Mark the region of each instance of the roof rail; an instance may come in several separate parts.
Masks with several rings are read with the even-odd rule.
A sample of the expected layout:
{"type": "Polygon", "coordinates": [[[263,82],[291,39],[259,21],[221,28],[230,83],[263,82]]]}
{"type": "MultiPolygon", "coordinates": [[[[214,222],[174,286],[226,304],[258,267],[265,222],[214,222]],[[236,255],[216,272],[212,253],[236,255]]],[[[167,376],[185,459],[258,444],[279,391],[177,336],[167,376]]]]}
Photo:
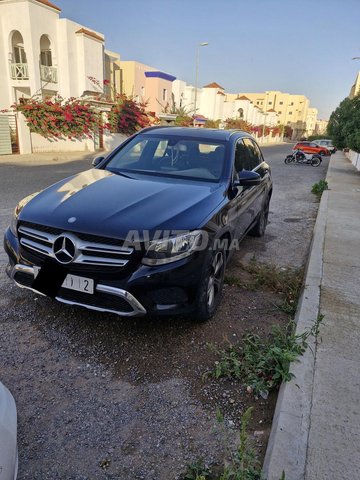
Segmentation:
{"type": "Polygon", "coordinates": [[[142,131],[140,132],[154,130],[160,128],[172,128],[176,126],[172,125],[152,125],[154,126],[145,127],[139,131],[142,131]]]}
{"type": "Polygon", "coordinates": [[[233,129],[229,131],[230,133],[230,137],[238,132],[245,133],[251,136],[252,135],[251,133],[244,130],[238,129],[233,129]]]}

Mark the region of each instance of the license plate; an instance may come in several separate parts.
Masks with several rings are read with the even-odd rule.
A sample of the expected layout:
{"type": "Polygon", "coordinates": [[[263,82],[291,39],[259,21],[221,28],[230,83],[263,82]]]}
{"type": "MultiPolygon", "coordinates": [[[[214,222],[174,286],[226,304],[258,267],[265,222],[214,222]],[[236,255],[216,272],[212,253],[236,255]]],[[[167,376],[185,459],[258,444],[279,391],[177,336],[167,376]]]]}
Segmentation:
{"type": "MultiPolygon", "coordinates": [[[[61,287],[85,293],[94,294],[94,280],[92,279],[79,276],[76,275],[68,274],[65,279],[61,287]]],[[[35,279],[40,270],[40,267],[34,266],[34,277],[35,279]]]]}

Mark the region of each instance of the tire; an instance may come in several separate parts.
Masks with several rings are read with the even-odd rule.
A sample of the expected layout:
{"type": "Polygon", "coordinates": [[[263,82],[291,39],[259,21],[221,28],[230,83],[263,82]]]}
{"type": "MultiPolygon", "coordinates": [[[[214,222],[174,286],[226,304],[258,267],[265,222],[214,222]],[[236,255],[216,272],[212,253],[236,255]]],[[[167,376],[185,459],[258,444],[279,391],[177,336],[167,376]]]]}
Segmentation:
{"type": "Polygon", "coordinates": [[[322,162],[321,158],[317,157],[313,157],[311,160],[311,165],[314,167],[318,167],[321,163],[322,162]]]}
{"type": "Polygon", "coordinates": [[[285,159],[284,162],[285,164],[289,164],[293,162],[294,160],[293,161],[293,157],[292,155],[288,155],[285,159]]]}
{"type": "Polygon", "coordinates": [[[224,248],[216,248],[212,249],[209,249],[206,256],[204,272],[203,273],[197,295],[197,299],[194,313],[195,317],[195,321],[200,322],[206,321],[212,317],[216,311],[221,300],[226,263],[226,254],[224,248]]]}
{"type": "Polygon", "coordinates": [[[267,199],[261,212],[260,213],[256,223],[249,233],[252,236],[258,237],[262,237],[265,233],[266,228],[268,221],[269,208],[270,198],[267,198],[267,199]]]}

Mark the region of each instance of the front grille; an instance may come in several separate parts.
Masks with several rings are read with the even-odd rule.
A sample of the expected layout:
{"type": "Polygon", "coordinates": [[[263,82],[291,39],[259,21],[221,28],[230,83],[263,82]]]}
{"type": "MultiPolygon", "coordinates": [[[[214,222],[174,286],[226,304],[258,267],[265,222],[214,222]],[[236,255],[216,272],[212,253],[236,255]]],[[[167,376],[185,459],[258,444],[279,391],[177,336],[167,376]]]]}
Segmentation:
{"type": "Polygon", "coordinates": [[[54,252],[53,246],[55,241],[61,234],[70,235],[75,247],[75,256],[70,265],[82,265],[108,267],[124,267],[129,261],[135,248],[123,246],[121,241],[115,239],[68,231],[63,231],[59,229],[42,225],[35,224],[28,222],[20,222],[18,228],[19,240],[21,245],[24,249],[42,260],[48,257],[56,258],[54,252]]]}

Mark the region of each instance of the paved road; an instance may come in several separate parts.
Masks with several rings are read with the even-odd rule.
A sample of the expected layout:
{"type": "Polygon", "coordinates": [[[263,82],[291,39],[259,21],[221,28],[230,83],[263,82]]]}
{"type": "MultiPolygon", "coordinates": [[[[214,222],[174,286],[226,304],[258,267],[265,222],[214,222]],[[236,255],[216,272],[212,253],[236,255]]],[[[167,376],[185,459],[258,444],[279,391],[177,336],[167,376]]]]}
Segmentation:
{"type": "MultiPolygon", "coordinates": [[[[210,462],[219,458],[221,441],[213,434],[214,414],[206,402],[216,395],[224,402],[222,389],[209,391],[205,404],[201,399],[199,379],[204,371],[206,341],[221,342],[224,337],[241,333],[247,313],[239,315],[242,293],[230,297],[227,292],[219,314],[204,326],[179,320],[152,322],[146,321],[123,321],[113,316],[105,317],[99,314],[64,306],[13,286],[4,274],[5,254],[0,253],[0,378],[11,390],[16,398],[19,415],[19,447],[20,463],[19,480],[74,479],[168,480],[183,470],[187,462],[200,456],[210,462]]],[[[311,185],[325,176],[327,159],[319,169],[308,166],[285,166],[283,160],[291,145],[264,147],[265,157],[273,170],[274,190],[268,232],[263,239],[246,239],[237,259],[246,260],[255,255],[259,261],[298,266],[306,260],[317,204],[310,192],[311,185]]],[[[4,229],[10,219],[12,210],[19,199],[63,177],[88,168],[91,158],[74,161],[40,155],[37,160],[2,158],[0,162],[0,229],[4,229]]],[[[241,411],[232,407],[238,419],[241,411]]]]}
{"type": "Polygon", "coordinates": [[[260,261],[266,263],[273,263],[279,266],[299,267],[306,263],[314,222],[318,207],[318,203],[315,197],[311,192],[312,185],[325,177],[329,161],[326,156],[319,167],[313,167],[309,165],[284,165],[284,159],[287,153],[291,153],[292,144],[272,146],[262,148],[266,160],[271,167],[274,186],[274,191],[270,207],[269,224],[264,238],[259,239],[248,237],[243,243],[239,258],[247,262],[253,255],[260,261]]]}

